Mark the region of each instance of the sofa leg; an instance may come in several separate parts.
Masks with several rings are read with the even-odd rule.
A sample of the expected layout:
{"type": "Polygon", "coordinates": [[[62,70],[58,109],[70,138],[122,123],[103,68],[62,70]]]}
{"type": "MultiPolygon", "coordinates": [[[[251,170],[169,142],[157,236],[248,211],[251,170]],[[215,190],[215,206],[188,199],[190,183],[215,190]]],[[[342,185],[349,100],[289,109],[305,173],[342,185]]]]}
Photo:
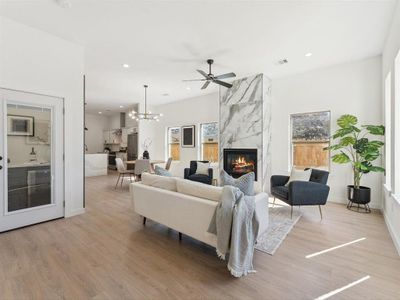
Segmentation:
{"type": "Polygon", "coordinates": [[[179,232],[179,241],[183,240],[182,239],[182,234],[183,233],[179,232]]]}
{"type": "Polygon", "coordinates": [[[146,222],[147,218],[145,217],[143,217],[143,226],[147,225],[146,224],[146,222]]]}
{"type": "Polygon", "coordinates": [[[292,220],[293,210],[293,206],[291,206],[291,218],[292,220]]]}
{"type": "Polygon", "coordinates": [[[319,205],[319,209],[321,220],[323,219],[322,211],[321,206],[322,205],[319,205]]]}

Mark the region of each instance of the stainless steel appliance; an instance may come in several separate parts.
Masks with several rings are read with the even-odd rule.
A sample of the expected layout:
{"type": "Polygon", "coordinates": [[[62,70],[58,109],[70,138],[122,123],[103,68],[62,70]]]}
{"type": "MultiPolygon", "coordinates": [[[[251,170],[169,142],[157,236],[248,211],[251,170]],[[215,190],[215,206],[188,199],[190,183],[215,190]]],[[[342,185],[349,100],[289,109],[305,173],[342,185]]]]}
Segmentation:
{"type": "Polygon", "coordinates": [[[138,133],[130,133],[132,134],[128,134],[127,143],[127,159],[130,160],[136,160],[138,157],[138,133]]]}

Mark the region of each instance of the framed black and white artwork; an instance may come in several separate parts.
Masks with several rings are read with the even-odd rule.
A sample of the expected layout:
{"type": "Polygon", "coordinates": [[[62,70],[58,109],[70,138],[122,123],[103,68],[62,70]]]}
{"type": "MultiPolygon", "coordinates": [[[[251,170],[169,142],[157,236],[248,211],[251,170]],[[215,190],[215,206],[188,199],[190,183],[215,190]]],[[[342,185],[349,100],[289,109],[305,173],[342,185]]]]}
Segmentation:
{"type": "Polygon", "coordinates": [[[7,135],[12,136],[27,136],[31,137],[34,136],[34,117],[29,116],[9,115],[7,117],[7,135]]]}
{"type": "Polygon", "coordinates": [[[195,147],[195,125],[190,125],[192,126],[182,126],[182,128],[181,133],[182,131],[181,147],[186,148],[191,148],[195,147]]]}

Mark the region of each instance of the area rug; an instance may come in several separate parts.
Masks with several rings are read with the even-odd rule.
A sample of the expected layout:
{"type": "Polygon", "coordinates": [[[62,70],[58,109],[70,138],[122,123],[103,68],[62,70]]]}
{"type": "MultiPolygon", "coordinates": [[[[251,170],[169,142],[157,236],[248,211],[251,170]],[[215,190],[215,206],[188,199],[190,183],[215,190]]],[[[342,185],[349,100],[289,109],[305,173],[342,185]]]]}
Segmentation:
{"type": "Polygon", "coordinates": [[[274,254],[293,227],[298,221],[301,216],[301,212],[296,208],[293,209],[293,216],[291,220],[290,215],[290,206],[280,206],[276,207],[269,207],[269,226],[267,230],[259,237],[255,246],[255,249],[266,253],[272,255],[274,254]]]}

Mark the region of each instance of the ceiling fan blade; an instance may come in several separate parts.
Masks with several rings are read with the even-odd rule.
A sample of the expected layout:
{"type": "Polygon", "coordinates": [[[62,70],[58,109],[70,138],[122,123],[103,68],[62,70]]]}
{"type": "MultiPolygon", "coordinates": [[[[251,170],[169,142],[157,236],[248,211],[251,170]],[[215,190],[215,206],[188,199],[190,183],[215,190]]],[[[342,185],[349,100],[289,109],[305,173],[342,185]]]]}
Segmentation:
{"type": "Polygon", "coordinates": [[[213,77],[216,79],[223,79],[227,78],[236,77],[236,74],[232,72],[230,73],[228,73],[220,75],[213,77]]]}
{"type": "Polygon", "coordinates": [[[197,72],[198,72],[206,78],[208,78],[208,74],[201,70],[198,70],[197,68],[197,72]]]}
{"type": "Polygon", "coordinates": [[[208,79],[192,79],[190,80],[181,80],[185,82],[198,81],[205,81],[208,79]]]}
{"type": "Polygon", "coordinates": [[[202,87],[200,88],[202,89],[206,89],[208,86],[210,82],[211,81],[206,81],[202,87]]]}
{"type": "Polygon", "coordinates": [[[234,85],[218,80],[213,80],[214,83],[227,87],[228,88],[230,88],[234,85]]]}

